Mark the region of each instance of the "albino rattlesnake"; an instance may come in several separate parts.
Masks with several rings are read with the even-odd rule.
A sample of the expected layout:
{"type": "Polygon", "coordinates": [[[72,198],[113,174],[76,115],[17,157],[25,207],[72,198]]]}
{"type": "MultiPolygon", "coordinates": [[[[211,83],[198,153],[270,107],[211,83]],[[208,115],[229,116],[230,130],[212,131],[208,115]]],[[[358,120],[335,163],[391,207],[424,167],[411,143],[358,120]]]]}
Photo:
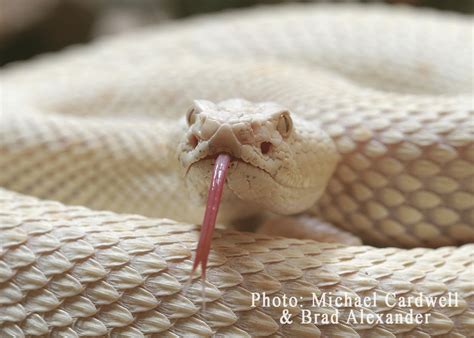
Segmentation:
{"type": "MultiPolygon", "coordinates": [[[[277,102],[328,133],[342,157],[315,213],[359,235],[368,243],[414,247],[462,244],[474,241],[474,138],[472,134],[472,23],[471,18],[403,8],[328,6],[297,6],[255,10],[192,20],[97,43],[15,66],[2,72],[2,105],[0,131],[0,185],[9,190],[0,190],[0,330],[3,335],[96,335],[111,334],[226,335],[250,335],[411,336],[443,335],[453,337],[469,336],[474,330],[473,246],[403,249],[328,244],[219,230],[213,243],[206,291],[207,311],[199,311],[200,280],[194,282],[185,296],[181,290],[188,275],[199,227],[168,220],[90,210],[84,207],[198,222],[202,216],[202,207],[195,207],[184,186],[176,151],[184,123],[183,113],[195,97],[218,101],[233,97],[277,102]],[[348,322],[348,308],[339,309],[339,324],[278,324],[282,309],[250,306],[250,291],[301,297],[303,308],[309,308],[312,292],[347,292],[350,296],[378,294],[377,306],[366,308],[366,314],[429,313],[430,321],[419,325],[410,322],[357,324],[348,322]],[[384,304],[384,296],[400,301],[422,293],[431,296],[445,295],[456,291],[461,299],[455,306],[384,304]],[[16,192],[80,206],[75,208],[22,195],[16,192]]],[[[256,212],[243,201],[222,207],[222,222],[256,212]]],[[[311,310],[330,314],[337,309],[329,304],[311,310]]]]}

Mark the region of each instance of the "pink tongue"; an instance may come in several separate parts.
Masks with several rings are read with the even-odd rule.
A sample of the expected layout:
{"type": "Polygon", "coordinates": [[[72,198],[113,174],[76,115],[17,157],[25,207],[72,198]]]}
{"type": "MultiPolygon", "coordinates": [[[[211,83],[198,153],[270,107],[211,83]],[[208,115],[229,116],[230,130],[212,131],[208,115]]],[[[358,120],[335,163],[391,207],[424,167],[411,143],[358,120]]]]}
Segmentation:
{"type": "Polygon", "coordinates": [[[214,167],[212,179],[209,189],[206,209],[201,229],[200,237],[192,270],[192,275],[200,263],[201,265],[201,274],[203,279],[205,279],[207,262],[211,244],[212,237],[215,226],[216,219],[223,191],[228,168],[230,161],[230,156],[227,154],[219,154],[216,160],[214,167]]]}

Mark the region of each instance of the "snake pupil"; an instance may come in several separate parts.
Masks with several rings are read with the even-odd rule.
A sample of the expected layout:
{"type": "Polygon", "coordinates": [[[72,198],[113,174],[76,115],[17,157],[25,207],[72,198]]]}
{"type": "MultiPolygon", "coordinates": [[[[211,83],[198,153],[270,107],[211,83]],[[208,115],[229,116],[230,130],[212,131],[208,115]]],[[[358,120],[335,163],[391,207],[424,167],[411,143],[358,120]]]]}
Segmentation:
{"type": "Polygon", "coordinates": [[[271,147],[272,144],[269,142],[262,142],[260,146],[262,154],[266,154],[270,151],[271,147]]]}

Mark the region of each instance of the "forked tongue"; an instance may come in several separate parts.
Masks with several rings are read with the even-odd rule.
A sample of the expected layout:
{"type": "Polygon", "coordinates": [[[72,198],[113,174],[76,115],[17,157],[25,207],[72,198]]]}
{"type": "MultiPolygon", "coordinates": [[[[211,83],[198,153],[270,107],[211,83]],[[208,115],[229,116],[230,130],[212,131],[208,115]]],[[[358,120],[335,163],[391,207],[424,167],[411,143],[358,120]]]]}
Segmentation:
{"type": "Polygon", "coordinates": [[[206,209],[202,225],[198,244],[190,278],[192,278],[193,275],[198,266],[201,265],[201,274],[203,286],[205,282],[207,263],[211,245],[212,238],[215,226],[218,211],[220,204],[223,191],[228,168],[231,159],[230,155],[222,153],[217,156],[214,166],[212,178],[209,189],[206,209]]]}

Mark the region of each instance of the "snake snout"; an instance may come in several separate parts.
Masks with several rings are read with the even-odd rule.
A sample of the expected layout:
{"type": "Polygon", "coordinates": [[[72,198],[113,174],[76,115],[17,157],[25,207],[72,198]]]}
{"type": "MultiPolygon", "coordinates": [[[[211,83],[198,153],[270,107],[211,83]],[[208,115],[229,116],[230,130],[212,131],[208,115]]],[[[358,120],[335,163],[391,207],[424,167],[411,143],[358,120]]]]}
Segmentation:
{"type": "Polygon", "coordinates": [[[241,157],[242,148],[242,144],[238,140],[233,132],[232,127],[228,124],[222,124],[212,136],[207,140],[208,144],[209,155],[212,156],[221,153],[227,153],[234,157],[239,158],[241,157]]]}

